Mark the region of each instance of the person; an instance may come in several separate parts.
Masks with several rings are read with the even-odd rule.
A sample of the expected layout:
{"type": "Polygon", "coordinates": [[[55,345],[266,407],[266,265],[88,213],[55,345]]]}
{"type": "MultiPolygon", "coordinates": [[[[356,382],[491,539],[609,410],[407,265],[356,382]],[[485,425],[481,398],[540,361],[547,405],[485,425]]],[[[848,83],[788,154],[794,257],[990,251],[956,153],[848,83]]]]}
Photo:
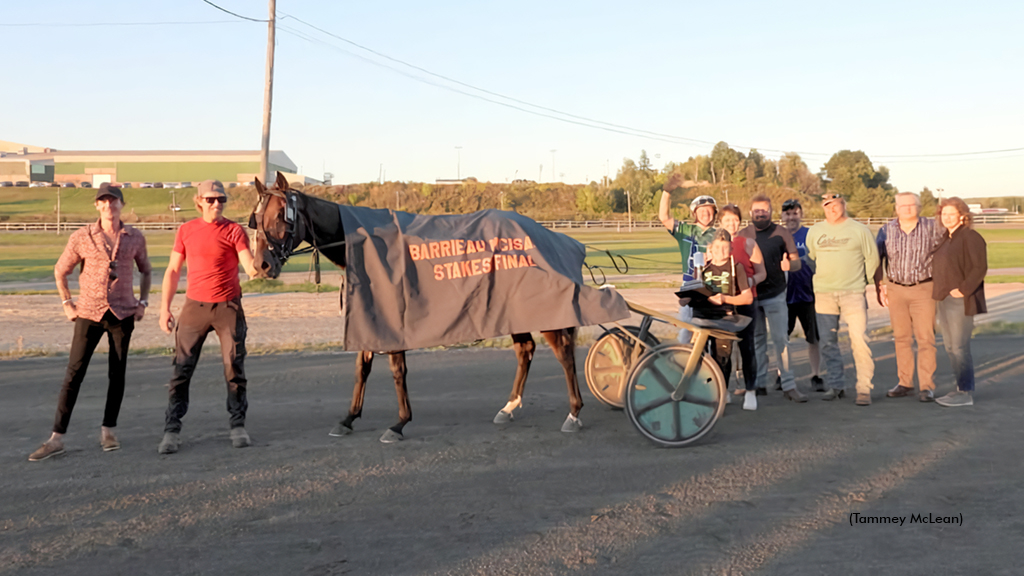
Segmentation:
{"type": "Polygon", "coordinates": [[[783,202],[781,219],[784,226],[792,235],[801,263],[800,269],[789,272],[787,280],[788,336],[792,333],[799,319],[808,347],[808,357],[811,373],[811,383],[815,392],[824,392],[824,383],[820,375],[820,360],[819,337],[814,302],[813,282],[814,264],[807,257],[806,237],[808,228],[802,225],[803,211],[801,203],[796,199],[790,199],[783,202]]]}
{"type": "Polygon", "coordinates": [[[823,204],[826,220],[812,225],[807,234],[808,257],[816,263],[814,287],[815,293],[815,307],[821,344],[821,353],[826,366],[828,390],[822,399],[830,401],[845,397],[844,365],[838,341],[839,320],[845,321],[848,326],[856,373],[856,405],[870,406],[874,363],[866,337],[867,315],[866,287],[873,279],[879,264],[878,252],[874,237],[868,227],[848,217],[845,200],[840,194],[824,194],[823,204]]]}
{"type": "MultiPolygon", "coordinates": [[[[710,293],[706,299],[695,301],[693,307],[695,318],[719,319],[729,315],[738,313],[737,307],[752,305],[753,295],[743,266],[737,264],[733,256],[732,237],[727,230],[718,230],[707,250],[711,261],[701,269],[701,276],[705,289],[710,293]]],[[[732,341],[710,337],[707,342],[713,357],[725,376],[731,373],[732,341]]],[[[756,410],[756,394],[754,390],[748,390],[745,397],[751,400],[744,403],[744,410],[756,410]]]]}
{"type": "Polygon", "coordinates": [[[97,222],[76,230],[71,236],[54,269],[57,289],[62,301],[63,312],[69,321],[75,323],[66,374],[59,394],[52,435],[43,445],[29,456],[29,461],[40,461],[65,453],[63,442],[80,389],[96,346],[106,332],[108,344],[108,387],[99,443],[104,452],[120,449],[120,443],[114,432],[124,395],[128,348],[135,323],[143,319],[151,284],[151,266],[148,258],[145,238],[139,231],[120,222],[125,200],[119,187],[104,182],[96,191],[94,206],[99,213],[97,222]],[[79,277],[79,295],[77,303],[72,299],[67,277],[79,263],[82,267],[79,277]],[[139,299],[135,298],[133,287],[133,264],[141,274],[139,299]]]}
{"type": "Polygon", "coordinates": [[[975,378],[970,343],[975,315],[988,312],[984,292],[984,278],[987,272],[987,245],[981,235],[972,228],[972,217],[966,203],[956,196],[941,200],[939,207],[941,223],[945,230],[933,255],[933,272],[932,295],[937,302],[937,313],[944,346],[949,357],[957,384],[957,389],[936,400],[939,405],[947,407],[972,406],[975,378]]]}
{"type": "Polygon", "coordinates": [[[771,221],[772,208],[770,198],[762,193],[753,196],[750,214],[752,223],[738,233],[742,236],[754,239],[762,254],[766,271],[766,279],[757,286],[757,296],[754,305],[757,310],[754,318],[755,330],[755,353],[757,361],[757,394],[764,395],[767,391],[769,361],[767,347],[768,332],[770,331],[774,347],[784,397],[792,401],[802,403],[807,401],[807,397],[798,390],[790,364],[787,329],[788,311],[786,304],[786,272],[800,270],[801,264],[791,233],[771,221]]]}
{"type": "Polygon", "coordinates": [[[190,382],[204,342],[210,331],[215,331],[219,337],[228,390],[227,407],[230,417],[230,437],[234,448],[249,446],[251,441],[244,427],[247,408],[247,381],[244,370],[246,322],[241,302],[241,290],[238,278],[239,262],[251,278],[256,275],[247,235],[237,223],[224,218],[223,213],[227,199],[222,182],[208,179],[199,185],[194,201],[202,217],[187,222],[178,229],[167,269],[163,279],[159,325],[167,334],[174,330],[175,350],[165,421],[165,434],[158,448],[160,454],[170,454],[178,451],[183,418],[188,410],[190,382]],[[186,299],[176,323],[170,308],[177,290],[183,263],[188,265],[186,299]]]}
{"type": "MultiPolygon", "coordinates": [[[[756,391],[757,365],[755,353],[755,325],[754,318],[757,310],[752,301],[757,296],[756,285],[766,278],[766,273],[761,252],[755,240],[737,235],[741,225],[741,213],[739,207],[734,204],[728,204],[721,209],[720,226],[732,236],[731,252],[736,262],[742,266],[751,289],[751,302],[735,306],[737,314],[750,317],[752,321],[736,335],[741,339],[738,343],[744,381],[744,410],[757,410],[756,391]]],[[[726,379],[730,376],[729,372],[724,372],[726,379]]]]}
{"type": "Polygon", "coordinates": [[[909,192],[900,192],[895,197],[896,218],[889,221],[879,229],[876,240],[881,264],[875,275],[876,296],[880,305],[888,308],[895,346],[898,382],[885,396],[896,398],[914,395],[914,376],[915,358],[913,348],[915,337],[917,342],[918,399],[922,402],[934,401],[934,374],[936,365],[935,335],[934,330],[936,307],[932,294],[933,288],[932,255],[936,242],[935,224],[933,220],[919,216],[921,206],[919,195],[909,192]],[[883,277],[888,280],[882,284],[883,277]]]}
{"type": "MultiPolygon", "coordinates": [[[[712,196],[700,195],[690,203],[690,210],[695,223],[686,223],[675,220],[670,213],[670,202],[671,192],[680,186],[684,177],[678,173],[673,173],[664,186],[659,205],[659,219],[672,236],[677,240],[682,258],[684,282],[693,272],[692,255],[697,252],[705,253],[708,246],[713,239],[716,231],[712,226],[717,215],[717,204],[712,196]]],[[[688,322],[692,317],[692,310],[687,306],[679,306],[678,319],[688,322]]],[[[677,337],[680,342],[689,343],[693,336],[689,330],[681,329],[677,337]]]]}

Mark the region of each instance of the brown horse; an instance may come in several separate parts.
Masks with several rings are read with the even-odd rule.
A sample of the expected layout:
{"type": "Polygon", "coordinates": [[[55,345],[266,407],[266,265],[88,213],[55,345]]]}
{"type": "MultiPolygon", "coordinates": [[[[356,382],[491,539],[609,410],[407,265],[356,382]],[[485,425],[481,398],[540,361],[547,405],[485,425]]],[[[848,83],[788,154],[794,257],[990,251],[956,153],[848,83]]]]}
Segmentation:
{"type": "MultiPolygon", "coordinates": [[[[269,189],[256,179],[259,201],[250,218],[250,227],[256,229],[255,265],[261,276],[276,278],[287,260],[304,241],[310,246],[305,250],[316,250],[341,268],[346,266],[345,234],[337,204],[292,190],[282,174],[278,173],[276,184],[269,189]]],[[[575,327],[541,332],[564,369],[571,411],[560,429],[564,432],[576,432],[583,426],[578,416],[583,404],[578,384],[575,362],[575,327]]],[[[518,365],[508,403],[495,415],[494,423],[501,424],[513,420],[514,410],[522,406],[522,395],[536,346],[531,333],[511,334],[518,365]]],[[[399,407],[399,421],[381,436],[380,441],[386,443],[402,440],[404,426],[413,418],[406,385],[406,351],[388,351],[389,362],[394,378],[399,407]]],[[[355,419],[361,416],[367,378],[371,370],[374,351],[360,351],[356,359],[354,391],[348,415],[329,433],[333,436],[343,436],[352,432],[355,419]]]]}

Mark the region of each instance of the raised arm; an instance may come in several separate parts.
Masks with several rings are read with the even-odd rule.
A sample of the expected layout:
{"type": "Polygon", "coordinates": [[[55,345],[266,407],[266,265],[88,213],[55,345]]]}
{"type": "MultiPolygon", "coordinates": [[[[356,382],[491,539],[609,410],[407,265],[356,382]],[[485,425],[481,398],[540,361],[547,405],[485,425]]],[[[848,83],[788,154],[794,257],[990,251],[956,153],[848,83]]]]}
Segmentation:
{"type": "Polygon", "coordinates": [[[659,204],[659,219],[663,225],[670,233],[674,232],[676,224],[676,220],[670,215],[670,204],[671,192],[678,188],[683,179],[682,175],[678,173],[673,173],[669,178],[663,188],[659,204]]]}

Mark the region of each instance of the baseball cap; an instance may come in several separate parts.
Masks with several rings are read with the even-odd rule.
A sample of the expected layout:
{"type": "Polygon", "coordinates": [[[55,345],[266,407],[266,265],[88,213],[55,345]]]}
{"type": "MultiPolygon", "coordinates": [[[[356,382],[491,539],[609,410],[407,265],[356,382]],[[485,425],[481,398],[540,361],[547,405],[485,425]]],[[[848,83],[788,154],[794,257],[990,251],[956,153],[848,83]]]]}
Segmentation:
{"type": "Polygon", "coordinates": [[[842,195],[838,194],[831,193],[827,194],[822,194],[822,205],[823,207],[836,200],[843,200],[842,195]]]}
{"type": "Polygon", "coordinates": [[[124,201],[123,195],[120,187],[106,182],[101,184],[97,190],[95,197],[95,201],[105,197],[113,197],[119,200],[123,203],[124,201]]]}
{"type": "Polygon", "coordinates": [[[198,185],[198,196],[204,196],[211,193],[215,193],[221,195],[226,195],[223,184],[218,180],[205,180],[198,185]]]}

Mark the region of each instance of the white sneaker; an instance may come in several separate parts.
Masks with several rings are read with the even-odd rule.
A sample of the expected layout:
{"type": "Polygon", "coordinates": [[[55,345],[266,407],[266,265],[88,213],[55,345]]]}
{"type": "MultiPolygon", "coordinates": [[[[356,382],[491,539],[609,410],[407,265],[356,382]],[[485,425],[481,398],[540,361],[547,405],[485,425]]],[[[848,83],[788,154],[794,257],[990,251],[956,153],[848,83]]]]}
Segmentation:
{"type": "Polygon", "coordinates": [[[725,404],[731,404],[732,400],[731,398],[732,394],[727,390],[726,389],[725,398],[725,404]]]}
{"type": "Polygon", "coordinates": [[[746,391],[743,406],[743,410],[748,410],[753,411],[757,409],[756,391],[746,391]]]}

